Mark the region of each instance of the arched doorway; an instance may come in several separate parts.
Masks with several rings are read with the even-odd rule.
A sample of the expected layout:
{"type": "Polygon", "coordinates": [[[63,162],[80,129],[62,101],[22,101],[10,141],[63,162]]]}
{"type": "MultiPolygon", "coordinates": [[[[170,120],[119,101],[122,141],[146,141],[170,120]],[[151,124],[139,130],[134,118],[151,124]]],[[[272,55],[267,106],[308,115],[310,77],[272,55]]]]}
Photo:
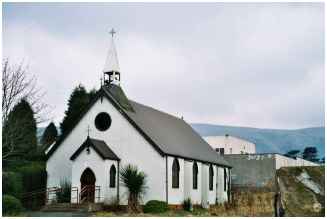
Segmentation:
{"type": "Polygon", "coordinates": [[[94,202],[95,196],[95,184],[96,180],[95,175],[91,169],[90,168],[86,168],[88,169],[85,169],[81,176],[80,181],[81,185],[80,200],[82,202],[86,202],[84,201],[90,202],[94,202]]]}

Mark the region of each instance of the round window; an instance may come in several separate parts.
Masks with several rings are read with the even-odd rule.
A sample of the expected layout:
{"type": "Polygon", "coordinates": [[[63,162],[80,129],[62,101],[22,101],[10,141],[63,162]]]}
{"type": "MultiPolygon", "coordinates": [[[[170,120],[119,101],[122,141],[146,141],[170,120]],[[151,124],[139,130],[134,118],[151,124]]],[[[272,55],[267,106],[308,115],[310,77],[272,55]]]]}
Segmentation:
{"type": "Polygon", "coordinates": [[[104,112],[103,112],[101,113],[100,113],[96,116],[95,121],[95,125],[98,130],[103,131],[107,130],[110,127],[111,123],[111,118],[109,114],[104,112]]]}

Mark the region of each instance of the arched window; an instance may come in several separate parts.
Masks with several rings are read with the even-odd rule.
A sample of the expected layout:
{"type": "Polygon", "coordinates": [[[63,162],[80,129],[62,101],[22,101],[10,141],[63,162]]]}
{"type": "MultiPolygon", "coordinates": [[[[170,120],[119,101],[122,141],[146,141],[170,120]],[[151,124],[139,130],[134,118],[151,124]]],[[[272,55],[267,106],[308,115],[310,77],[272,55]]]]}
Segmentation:
{"type": "Polygon", "coordinates": [[[198,167],[197,162],[194,162],[193,165],[193,189],[197,189],[198,187],[198,167]]]}
{"type": "Polygon", "coordinates": [[[224,169],[224,191],[226,191],[227,187],[226,189],[227,185],[227,172],[225,167],[224,169]]]}
{"type": "Polygon", "coordinates": [[[214,173],[212,165],[210,165],[209,168],[209,190],[212,191],[213,189],[213,183],[214,173]]]}
{"type": "Polygon", "coordinates": [[[115,188],[116,180],[116,169],[115,165],[112,165],[110,169],[110,183],[109,183],[111,188],[115,188]]]}
{"type": "Polygon", "coordinates": [[[179,188],[179,174],[180,168],[179,164],[178,159],[175,158],[173,162],[172,169],[172,188],[179,188]]]}

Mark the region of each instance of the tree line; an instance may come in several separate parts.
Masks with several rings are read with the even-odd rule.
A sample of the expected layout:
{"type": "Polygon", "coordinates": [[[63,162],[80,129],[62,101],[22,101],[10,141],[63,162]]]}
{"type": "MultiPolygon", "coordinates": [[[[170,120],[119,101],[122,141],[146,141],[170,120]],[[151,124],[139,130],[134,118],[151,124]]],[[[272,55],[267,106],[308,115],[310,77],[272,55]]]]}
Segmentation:
{"type": "Polygon", "coordinates": [[[2,69],[2,119],[3,141],[2,150],[2,161],[10,161],[14,159],[33,159],[40,160],[44,154],[44,150],[61,137],[68,133],[84,108],[88,105],[96,93],[95,89],[88,91],[81,83],[74,88],[68,99],[67,106],[64,117],[60,124],[60,131],[59,133],[54,122],[50,122],[46,127],[39,142],[37,138],[37,126],[49,120],[45,115],[48,108],[48,104],[44,103],[42,98],[45,94],[37,85],[36,77],[31,75],[27,66],[22,63],[15,65],[11,65],[8,59],[4,59],[2,69]]]}
{"type": "Polygon", "coordinates": [[[306,160],[307,160],[318,163],[325,163],[325,159],[324,157],[320,159],[318,157],[318,151],[316,147],[305,147],[303,151],[302,152],[299,150],[291,150],[284,154],[285,156],[293,158],[300,157],[306,160]]]}
{"type": "Polygon", "coordinates": [[[60,133],[53,121],[49,122],[50,107],[43,101],[45,93],[39,86],[37,82],[37,78],[30,72],[28,66],[23,63],[13,64],[9,62],[9,59],[4,59],[2,63],[2,159],[3,169],[2,173],[3,185],[3,192],[2,196],[3,204],[3,215],[10,215],[16,214],[24,208],[31,209],[36,209],[44,205],[45,198],[41,195],[26,198],[24,195],[37,190],[46,189],[46,183],[47,175],[45,165],[45,151],[50,145],[69,132],[75,122],[85,107],[96,94],[96,90],[87,91],[84,86],[80,84],[73,89],[71,94],[68,99],[67,107],[64,118],[60,123],[60,133]],[[37,136],[37,127],[49,121],[40,139],[37,136]]]}

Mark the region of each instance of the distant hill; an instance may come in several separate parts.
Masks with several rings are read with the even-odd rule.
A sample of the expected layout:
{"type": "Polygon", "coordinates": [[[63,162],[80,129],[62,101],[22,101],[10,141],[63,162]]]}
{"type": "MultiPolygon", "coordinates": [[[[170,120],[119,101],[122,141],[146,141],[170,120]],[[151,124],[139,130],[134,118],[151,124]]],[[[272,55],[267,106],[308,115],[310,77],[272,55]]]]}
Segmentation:
{"type": "MultiPolygon", "coordinates": [[[[317,127],[301,129],[291,130],[269,129],[263,129],[244,127],[224,126],[207,124],[193,123],[191,125],[195,131],[196,131],[202,136],[208,136],[223,135],[227,134],[245,139],[255,143],[257,148],[257,153],[266,153],[270,152],[281,153],[285,153],[290,150],[297,149],[303,151],[304,148],[308,146],[313,146],[317,147],[319,153],[319,157],[324,157],[325,151],[325,127],[317,127]]],[[[37,135],[39,139],[40,139],[45,129],[44,127],[40,127],[37,131],[37,135]]],[[[56,129],[59,131],[59,128],[56,129]]]]}
{"type": "Polygon", "coordinates": [[[195,123],[190,125],[202,136],[210,136],[223,135],[227,134],[245,139],[250,141],[256,144],[258,154],[259,153],[266,153],[270,152],[281,153],[285,153],[291,150],[295,149],[303,151],[304,148],[308,146],[314,146],[318,149],[319,157],[324,157],[325,151],[325,127],[317,127],[301,129],[290,130],[274,129],[263,129],[244,127],[225,126],[208,124],[203,124],[195,123]]]}

